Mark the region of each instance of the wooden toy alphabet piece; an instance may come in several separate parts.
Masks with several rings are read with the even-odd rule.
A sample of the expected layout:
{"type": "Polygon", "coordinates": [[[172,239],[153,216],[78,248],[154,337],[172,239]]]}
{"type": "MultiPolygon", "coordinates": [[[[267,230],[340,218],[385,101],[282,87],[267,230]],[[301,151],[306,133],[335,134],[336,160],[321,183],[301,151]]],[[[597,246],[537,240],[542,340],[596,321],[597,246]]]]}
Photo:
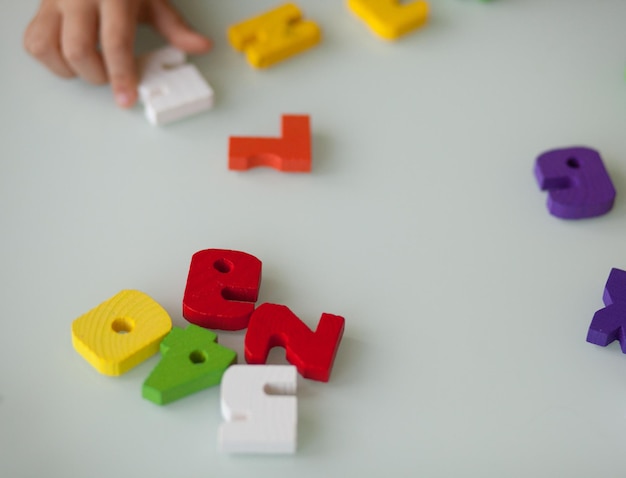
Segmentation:
{"type": "Polygon", "coordinates": [[[360,18],[377,34],[381,37],[388,40],[394,40],[416,29],[424,24],[428,18],[429,8],[427,1],[415,0],[407,3],[399,0],[348,0],[348,7],[354,14],[360,18]]]}
{"type": "Polygon", "coordinates": [[[626,353],[626,271],[615,268],[613,268],[606,283],[603,298],[606,307],[596,312],[594,315],[588,331],[587,341],[594,344],[602,346],[606,346],[616,340],[620,342],[623,353],[626,353]]]}
{"type": "Polygon", "coordinates": [[[261,305],[253,312],[245,338],[245,357],[247,362],[253,364],[260,364],[265,363],[270,349],[275,346],[285,347],[286,353],[286,359],[295,366],[303,377],[325,382],[329,380],[332,367],[344,330],[345,319],[339,316],[323,313],[314,333],[286,306],[266,303],[261,305]]]}
{"type": "Polygon", "coordinates": [[[172,323],[167,312],[156,302],[144,293],[134,290],[124,290],[75,320],[72,324],[72,342],[75,349],[95,368],[103,374],[116,376],[121,375],[157,352],[162,338],[171,331],[172,323]]]}
{"type": "Polygon", "coordinates": [[[183,299],[183,315],[189,322],[206,328],[228,330],[238,330],[246,328],[258,297],[261,279],[261,261],[252,255],[243,252],[217,249],[207,249],[195,253],[192,257],[186,286],[183,299]]]}
{"type": "Polygon", "coordinates": [[[549,212],[555,216],[566,219],[576,219],[587,218],[602,215],[611,210],[616,196],[616,192],[608,173],[604,166],[600,155],[596,150],[584,147],[573,147],[549,151],[542,154],[537,158],[535,168],[535,175],[541,189],[549,191],[547,205],[549,212]]]}
{"type": "Polygon", "coordinates": [[[312,47],[321,40],[321,30],[315,22],[303,20],[301,11],[294,3],[287,3],[275,9],[230,27],[228,31],[228,39],[233,48],[237,51],[245,53],[248,61],[252,66],[259,68],[265,68],[312,47]]]}
{"type": "Polygon", "coordinates": [[[144,104],[146,116],[152,124],[161,125],[175,121],[211,108],[214,94],[212,89],[193,64],[186,63],[185,53],[173,47],[167,47],[146,55],[142,60],[140,68],[142,72],[138,90],[141,100],[144,104]]]}
{"type": "Polygon", "coordinates": [[[260,166],[267,166],[285,172],[311,172],[311,138],[310,119],[308,115],[282,115],[282,133],[280,138],[238,137],[230,137],[229,142],[229,169],[241,171],[260,166]]]}
{"type": "Polygon", "coordinates": [[[217,335],[209,330],[190,324],[186,329],[174,328],[162,341],[160,347],[162,358],[143,384],[142,393],[143,397],[159,405],[164,405],[206,388],[219,384],[226,369],[236,361],[237,355],[235,351],[217,344],[217,335]]]}
{"type": "Polygon", "coordinates": [[[294,366],[245,365],[233,365],[224,374],[221,386],[221,410],[225,421],[221,426],[219,431],[218,446],[220,451],[230,453],[294,453],[297,445],[297,399],[295,395],[297,387],[297,374],[294,366]]]}

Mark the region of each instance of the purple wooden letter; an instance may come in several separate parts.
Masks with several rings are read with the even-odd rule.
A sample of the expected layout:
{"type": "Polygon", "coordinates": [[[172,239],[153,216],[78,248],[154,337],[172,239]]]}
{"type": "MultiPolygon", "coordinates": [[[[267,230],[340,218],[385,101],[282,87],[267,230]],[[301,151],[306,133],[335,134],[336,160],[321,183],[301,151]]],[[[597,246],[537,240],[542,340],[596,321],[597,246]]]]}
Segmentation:
{"type": "Polygon", "coordinates": [[[552,150],[542,154],[537,158],[535,166],[535,175],[541,189],[549,191],[548,196],[547,207],[552,215],[565,219],[577,219],[598,216],[606,213],[612,208],[616,194],[614,187],[602,161],[600,154],[595,150],[584,147],[574,147],[562,149],[552,150]]]}
{"type": "Polygon", "coordinates": [[[614,268],[611,271],[605,287],[603,298],[606,307],[600,310],[595,313],[588,331],[587,341],[594,344],[602,346],[606,346],[615,340],[619,340],[623,353],[626,353],[626,271],[614,268]]]}

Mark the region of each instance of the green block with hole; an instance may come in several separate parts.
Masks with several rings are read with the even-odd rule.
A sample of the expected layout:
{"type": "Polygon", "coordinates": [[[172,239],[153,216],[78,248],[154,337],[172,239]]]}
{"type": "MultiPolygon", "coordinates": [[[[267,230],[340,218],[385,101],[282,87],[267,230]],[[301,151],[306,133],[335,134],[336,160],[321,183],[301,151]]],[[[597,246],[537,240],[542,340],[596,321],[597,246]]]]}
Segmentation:
{"type": "Polygon", "coordinates": [[[142,396],[148,400],[160,405],[165,405],[191,394],[216,385],[220,383],[223,374],[228,367],[236,362],[237,356],[236,352],[217,343],[217,335],[211,331],[195,325],[190,325],[185,329],[174,327],[159,345],[162,358],[145,381],[142,388],[142,396]]]}

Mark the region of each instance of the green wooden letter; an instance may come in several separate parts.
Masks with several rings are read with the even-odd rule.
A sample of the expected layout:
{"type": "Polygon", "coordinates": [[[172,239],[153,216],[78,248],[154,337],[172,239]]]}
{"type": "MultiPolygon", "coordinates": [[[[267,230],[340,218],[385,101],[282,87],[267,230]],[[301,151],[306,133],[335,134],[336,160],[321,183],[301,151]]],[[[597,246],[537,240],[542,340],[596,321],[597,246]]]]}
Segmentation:
{"type": "Polygon", "coordinates": [[[217,344],[217,335],[211,331],[195,325],[190,325],[185,329],[174,327],[159,345],[162,358],[145,381],[142,388],[142,396],[148,400],[160,405],[164,405],[206,388],[219,384],[223,374],[228,367],[236,362],[237,355],[235,351],[217,344]]]}

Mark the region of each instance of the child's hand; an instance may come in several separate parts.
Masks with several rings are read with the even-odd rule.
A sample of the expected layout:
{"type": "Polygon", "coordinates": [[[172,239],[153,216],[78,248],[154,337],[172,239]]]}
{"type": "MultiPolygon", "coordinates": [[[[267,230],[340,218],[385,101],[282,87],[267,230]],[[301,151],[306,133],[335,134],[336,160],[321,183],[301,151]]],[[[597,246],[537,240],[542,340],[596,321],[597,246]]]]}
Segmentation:
{"type": "Polygon", "coordinates": [[[137,74],[133,52],[136,26],[138,22],[150,23],[173,45],[188,53],[204,53],[210,48],[210,41],[190,28],[166,0],[42,0],[39,10],[25,32],[24,43],[26,50],[57,75],[67,78],[78,76],[93,84],[111,83],[116,102],[123,107],[131,107],[137,101],[137,74]]]}

